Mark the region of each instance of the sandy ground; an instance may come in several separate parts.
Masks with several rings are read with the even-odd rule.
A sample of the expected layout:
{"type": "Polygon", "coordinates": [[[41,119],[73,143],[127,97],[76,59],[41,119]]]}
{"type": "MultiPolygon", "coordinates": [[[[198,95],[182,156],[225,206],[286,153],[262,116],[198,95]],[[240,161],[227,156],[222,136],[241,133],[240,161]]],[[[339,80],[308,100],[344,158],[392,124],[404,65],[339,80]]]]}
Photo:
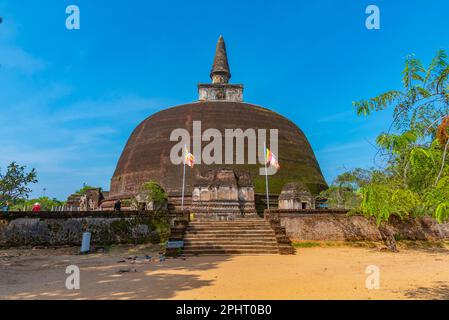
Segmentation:
{"type": "Polygon", "coordinates": [[[153,248],[143,247],[137,248],[115,247],[107,253],[78,256],[76,248],[24,250],[0,250],[0,299],[7,299],[449,299],[449,247],[438,248],[403,249],[398,253],[383,252],[377,249],[346,247],[327,247],[299,248],[294,256],[214,256],[190,257],[148,262],[142,259],[125,259],[132,255],[151,255],[158,258],[153,248]],[[81,290],[66,290],[65,285],[66,277],[65,270],[68,265],[77,265],[81,271],[81,290]],[[366,267],[373,264],[380,268],[380,290],[370,290],[366,288],[366,267]],[[120,274],[120,270],[131,271],[120,274]]]}

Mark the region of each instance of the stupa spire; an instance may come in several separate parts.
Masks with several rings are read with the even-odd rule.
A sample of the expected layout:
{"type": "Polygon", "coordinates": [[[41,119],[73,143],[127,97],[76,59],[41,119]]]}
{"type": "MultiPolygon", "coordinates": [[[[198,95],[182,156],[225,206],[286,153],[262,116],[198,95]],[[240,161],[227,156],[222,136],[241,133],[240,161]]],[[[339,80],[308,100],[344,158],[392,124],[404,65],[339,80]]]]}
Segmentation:
{"type": "Polygon", "coordinates": [[[198,85],[199,99],[201,101],[224,101],[241,102],[243,99],[243,84],[228,84],[231,77],[230,69],[228,62],[226,48],[224,40],[221,35],[216,46],[216,51],[214,61],[210,75],[213,83],[201,84],[198,85]]]}
{"type": "Polygon", "coordinates": [[[216,51],[211,73],[210,75],[213,84],[226,84],[230,81],[231,75],[227,55],[225,42],[224,41],[223,36],[220,35],[216,48],[216,51]]]}

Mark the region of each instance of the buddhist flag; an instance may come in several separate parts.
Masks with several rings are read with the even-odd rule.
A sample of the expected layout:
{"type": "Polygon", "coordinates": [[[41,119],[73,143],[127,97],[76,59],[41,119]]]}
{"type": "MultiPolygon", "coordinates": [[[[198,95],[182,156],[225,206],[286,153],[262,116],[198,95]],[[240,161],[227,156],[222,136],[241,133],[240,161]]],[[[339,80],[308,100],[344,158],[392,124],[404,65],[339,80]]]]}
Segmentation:
{"type": "Polygon", "coordinates": [[[280,166],[278,161],[274,153],[272,153],[267,147],[266,149],[266,163],[268,163],[272,166],[274,166],[278,171],[280,168],[280,166]]]}
{"type": "Polygon", "coordinates": [[[189,151],[186,146],[185,149],[185,156],[184,163],[190,167],[193,168],[194,166],[195,159],[193,154],[189,152],[189,151]]]}

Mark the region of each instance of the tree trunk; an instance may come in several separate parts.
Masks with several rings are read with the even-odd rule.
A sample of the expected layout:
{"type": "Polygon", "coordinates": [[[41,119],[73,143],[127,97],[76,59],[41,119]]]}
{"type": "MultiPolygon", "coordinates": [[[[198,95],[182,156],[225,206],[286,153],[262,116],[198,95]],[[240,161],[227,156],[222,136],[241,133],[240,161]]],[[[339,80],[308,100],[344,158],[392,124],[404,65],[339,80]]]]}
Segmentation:
{"type": "Polygon", "coordinates": [[[438,175],[435,182],[434,186],[437,186],[438,183],[444,170],[446,158],[447,151],[449,144],[449,138],[445,145],[442,161],[442,164],[438,175]]]}
{"type": "Polygon", "coordinates": [[[389,251],[394,252],[398,252],[397,245],[397,243],[393,235],[384,224],[381,224],[378,228],[379,231],[381,235],[382,240],[389,251]]]}

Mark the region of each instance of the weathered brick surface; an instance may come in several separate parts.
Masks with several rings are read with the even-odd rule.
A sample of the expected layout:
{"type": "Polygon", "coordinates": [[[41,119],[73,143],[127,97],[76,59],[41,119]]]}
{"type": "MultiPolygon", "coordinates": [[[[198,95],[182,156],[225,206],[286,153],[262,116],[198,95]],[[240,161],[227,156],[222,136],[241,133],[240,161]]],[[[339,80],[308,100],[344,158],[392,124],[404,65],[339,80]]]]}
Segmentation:
{"type": "Polygon", "coordinates": [[[280,254],[285,255],[290,254],[294,254],[295,250],[293,246],[292,245],[290,238],[287,236],[285,228],[281,226],[280,221],[277,217],[269,216],[271,215],[266,215],[265,217],[267,221],[269,221],[271,227],[274,231],[276,236],[276,240],[278,245],[279,251],[280,254]]]}
{"type": "MultiPolygon", "coordinates": [[[[181,193],[182,185],[182,166],[173,164],[170,160],[170,150],[176,144],[170,141],[170,135],[175,128],[185,128],[193,136],[192,121],[202,121],[202,131],[212,128],[219,130],[224,138],[225,129],[279,129],[279,149],[278,156],[283,167],[277,174],[270,177],[270,193],[279,194],[283,185],[289,182],[302,182],[315,194],[327,187],[312,149],[304,134],[295,124],[284,117],[268,109],[247,103],[233,102],[206,101],[173,107],[157,113],[146,119],[134,130],[123,151],[111,182],[110,198],[115,199],[135,193],[140,187],[142,183],[151,180],[157,180],[170,195],[177,195],[181,193]]],[[[198,164],[192,169],[186,170],[186,185],[185,194],[192,195],[193,187],[207,171],[224,167],[250,172],[255,186],[255,192],[265,193],[265,178],[259,174],[260,164],[228,165],[213,164],[213,165],[198,164]]],[[[247,139],[245,139],[245,154],[247,151],[247,139]]],[[[203,148],[209,143],[203,141],[203,148]]]]}
{"type": "Polygon", "coordinates": [[[92,244],[148,243],[159,243],[168,237],[169,229],[169,217],[155,216],[151,213],[128,213],[76,212],[43,212],[38,214],[32,213],[12,213],[0,217],[0,246],[25,246],[48,245],[80,245],[83,232],[88,231],[92,233],[91,240],[92,244]]]}
{"type": "MultiPolygon", "coordinates": [[[[325,211],[327,210],[285,211],[274,210],[268,214],[279,219],[281,226],[285,228],[287,235],[293,240],[317,240],[360,241],[382,241],[381,235],[374,220],[358,215],[349,216],[345,210],[325,211]]],[[[392,217],[386,227],[397,239],[410,240],[449,240],[449,223],[443,224],[438,224],[436,220],[430,217],[406,219],[402,220],[396,217],[392,217]]]]}

